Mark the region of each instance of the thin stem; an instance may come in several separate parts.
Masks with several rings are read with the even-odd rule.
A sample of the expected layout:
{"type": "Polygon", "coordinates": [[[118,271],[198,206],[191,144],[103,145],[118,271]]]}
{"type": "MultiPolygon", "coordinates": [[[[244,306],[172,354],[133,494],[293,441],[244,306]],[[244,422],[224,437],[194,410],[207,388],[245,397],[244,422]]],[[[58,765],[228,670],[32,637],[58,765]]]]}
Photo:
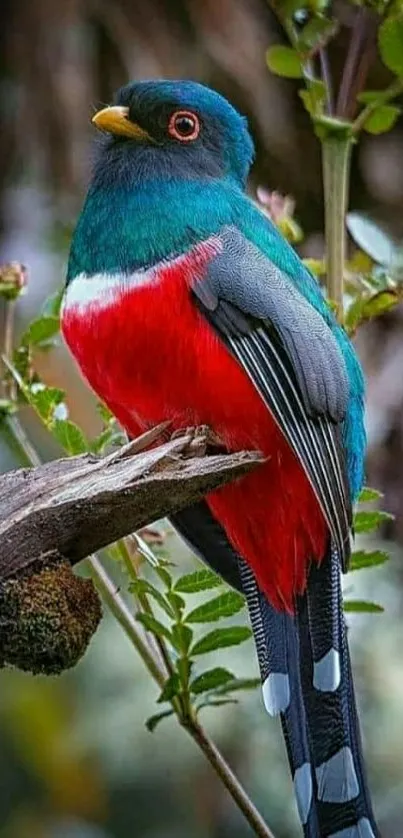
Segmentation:
{"type": "Polygon", "coordinates": [[[203,752],[217,774],[219,776],[239,808],[242,811],[255,834],[261,838],[274,838],[273,834],[264,820],[247,795],[244,789],[216,746],[196,719],[185,722],[184,727],[203,752]]]}
{"type": "Polygon", "coordinates": [[[97,556],[93,556],[88,559],[88,563],[93,577],[96,582],[97,586],[115,617],[138,652],[147,668],[154,679],[162,689],[166,680],[166,676],[150,648],[142,638],[139,633],[136,621],[122,597],[117,590],[113,582],[105,570],[101,562],[97,556]]]}
{"type": "Polygon", "coordinates": [[[345,224],[348,197],[349,175],[352,141],[351,137],[337,134],[330,134],[322,140],[322,153],[325,211],[325,224],[327,279],[327,289],[330,300],[336,304],[338,318],[342,321],[343,317],[343,287],[346,243],[345,224]]]}
{"type": "Polygon", "coordinates": [[[322,79],[325,85],[326,91],[326,108],[328,115],[332,115],[334,108],[333,85],[331,74],[328,56],[327,52],[325,48],[321,48],[319,51],[319,55],[322,79]]]}
{"type": "MultiPolygon", "coordinates": [[[[348,51],[337,101],[336,112],[338,116],[346,118],[351,115],[354,103],[358,70],[363,60],[365,53],[372,48],[372,38],[369,37],[369,29],[373,19],[366,8],[361,7],[357,12],[355,21],[353,27],[348,51]]],[[[361,79],[361,83],[365,80],[361,79]]]]}

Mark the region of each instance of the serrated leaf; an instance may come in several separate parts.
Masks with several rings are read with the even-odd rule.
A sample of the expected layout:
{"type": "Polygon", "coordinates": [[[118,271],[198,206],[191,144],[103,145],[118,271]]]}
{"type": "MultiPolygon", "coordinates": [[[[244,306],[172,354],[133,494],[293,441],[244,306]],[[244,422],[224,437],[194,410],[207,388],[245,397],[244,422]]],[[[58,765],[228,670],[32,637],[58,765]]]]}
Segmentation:
{"type": "Polygon", "coordinates": [[[369,115],[364,124],[365,131],[374,135],[378,135],[389,131],[395,124],[401,112],[399,107],[391,105],[381,105],[369,115]]]}
{"type": "Polygon", "coordinates": [[[51,315],[41,317],[31,322],[28,327],[22,338],[22,342],[26,345],[39,346],[46,344],[59,332],[60,324],[59,318],[51,315]]]}
{"type": "Polygon", "coordinates": [[[201,675],[194,679],[190,686],[190,689],[193,694],[199,694],[213,690],[225,684],[229,681],[234,679],[234,675],[227,669],[220,667],[216,667],[201,674],[201,675]]]}
{"type": "Polygon", "coordinates": [[[374,567],[383,564],[390,558],[386,551],[378,550],[371,551],[359,550],[352,553],[349,569],[352,571],[370,567],[374,567]]]}
{"type": "Polygon", "coordinates": [[[249,639],[252,633],[248,627],[244,626],[234,626],[232,627],[215,629],[196,642],[191,651],[191,656],[195,656],[207,653],[220,648],[224,648],[240,644],[249,639]]]}
{"type": "Polygon", "coordinates": [[[153,732],[162,720],[171,716],[174,714],[174,710],[167,710],[152,716],[146,720],[146,728],[150,731],[148,732],[153,732]]]}
{"type": "Polygon", "coordinates": [[[376,529],[384,522],[389,520],[393,520],[393,515],[383,511],[376,510],[372,511],[359,511],[354,514],[354,529],[356,533],[370,532],[376,529]]]}
{"type": "Polygon", "coordinates": [[[358,503],[364,503],[374,501],[382,498],[383,496],[381,492],[372,488],[364,486],[358,497],[358,503]]]}
{"type": "Polygon", "coordinates": [[[231,681],[228,681],[225,685],[216,690],[216,694],[220,695],[234,692],[235,691],[255,689],[261,686],[261,678],[235,678],[231,681]]]}
{"type": "Polygon", "coordinates": [[[270,47],[266,53],[266,59],[267,65],[271,72],[282,77],[294,79],[302,78],[303,74],[301,61],[296,50],[290,47],[278,44],[270,47]]]}
{"type": "Polygon", "coordinates": [[[382,613],[385,609],[377,603],[361,600],[348,600],[344,602],[344,611],[348,612],[367,613],[382,613]]]}
{"type": "Polygon", "coordinates": [[[379,29],[378,36],[379,49],[384,64],[394,73],[399,77],[403,76],[403,13],[388,17],[381,25],[379,29]]]}
{"type": "Polygon", "coordinates": [[[175,624],[172,628],[172,637],[173,643],[176,649],[180,652],[186,654],[190,647],[193,637],[193,633],[189,626],[179,623],[181,624],[175,624]]]}
{"type": "Polygon", "coordinates": [[[56,419],[51,425],[51,430],[53,435],[64,449],[69,455],[76,455],[88,452],[89,445],[82,431],[76,424],[69,420],[56,419]]]}
{"type": "Polygon", "coordinates": [[[172,643],[172,637],[171,633],[168,628],[151,614],[141,612],[136,615],[136,619],[141,622],[146,629],[155,635],[159,637],[164,637],[172,643]]]}
{"type": "Polygon", "coordinates": [[[145,579],[138,579],[136,580],[132,580],[129,585],[129,591],[138,595],[145,594],[151,596],[171,619],[175,616],[172,607],[162,593],[153,585],[145,579]]]}
{"type": "Polygon", "coordinates": [[[389,266],[392,262],[395,256],[396,250],[394,243],[375,223],[358,213],[348,213],[346,219],[346,226],[351,236],[359,247],[373,259],[378,265],[389,266]]]}
{"type": "Polygon", "coordinates": [[[222,585],[222,579],[215,572],[205,569],[184,575],[177,580],[174,587],[176,592],[189,594],[190,593],[195,593],[222,585]]]}
{"type": "Polygon", "coordinates": [[[237,613],[245,606],[245,602],[244,598],[241,594],[234,591],[228,591],[201,605],[190,612],[186,618],[186,622],[193,623],[217,621],[222,618],[231,616],[237,613]]]}
{"type": "Polygon", "coordinates": [[[171,701],[174,697],[180,693],[181,687],[179,676],[177,673],[173,673],[166,681],[160,695],[157,700],[157,703],[162,703],[166,701],[171,701]]]}

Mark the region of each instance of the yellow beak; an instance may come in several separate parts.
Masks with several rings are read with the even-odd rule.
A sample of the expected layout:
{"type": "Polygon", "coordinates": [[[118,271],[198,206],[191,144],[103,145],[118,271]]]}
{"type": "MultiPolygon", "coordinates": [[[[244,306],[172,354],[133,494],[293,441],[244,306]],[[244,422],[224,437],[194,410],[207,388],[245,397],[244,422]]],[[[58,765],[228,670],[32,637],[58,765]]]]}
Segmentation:
{"type": "Polygon", "coordinates": [[[99,129],[113,134],[127,137],[138,140],[146,140],[153,141],[148,133],[137,124],[128,120],[129,108],[120,106],[109,106],[97,112],[92,119],[92,123],[99,129]]]}

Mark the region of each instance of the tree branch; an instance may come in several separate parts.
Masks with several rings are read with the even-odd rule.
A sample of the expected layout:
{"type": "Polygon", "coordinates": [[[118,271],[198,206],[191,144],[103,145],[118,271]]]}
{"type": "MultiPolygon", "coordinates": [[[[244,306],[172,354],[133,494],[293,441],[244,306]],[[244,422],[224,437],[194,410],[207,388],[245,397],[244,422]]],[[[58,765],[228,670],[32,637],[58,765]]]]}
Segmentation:
{"type": "Polygon", "coordinates": [[[193,446],[194,438],[188,434],[147,450],[143,450],[159,437],[166,426],[160,426],[103,459],[88,455],[54,461],[34,468],[10,472],[0,477],[0,580],[12,577],[50,554],[59,555],[74,564],[99,549],[160,518],[165,517],[195,502],[208,492],[248,472],[262,461],[262,455],[243,452],[232,454],[208,454],[208,441],[204,440],[194,456],[193,446]]]}

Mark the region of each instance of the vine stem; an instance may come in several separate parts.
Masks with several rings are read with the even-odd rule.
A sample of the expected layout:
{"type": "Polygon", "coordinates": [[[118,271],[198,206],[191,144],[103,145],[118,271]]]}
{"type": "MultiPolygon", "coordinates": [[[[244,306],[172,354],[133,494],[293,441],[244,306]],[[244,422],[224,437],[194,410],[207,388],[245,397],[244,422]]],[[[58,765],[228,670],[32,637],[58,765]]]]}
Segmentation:
{"type": "Polygon", "coordinates": [[[342,323],[343,317],[343,290],[346,247],[345,219],[347,210],[350,166],[352,143],[352,138],[346,133],[329,132],[322,140],[322,155],[325,211],[325,223],[327,290],[330,300],[335,303],[338,318],[342,323]]]}
{"type": "MultiPolygon", "coordinates": [[[[180,724],[198,746],[223,784],[229,792],[238,809],[244,816],[255,834],[261,838],[274,838],[273,834],[250,799],[242,785],[217,747],[200,724],[191,705],[184,711],[182,704],[174,700],[172,705],[180,724]]],[[[166,682],[167,674],[151,648],[140,634],[136,620],[97,555],[93,555],[87,560],[91,575],[97,587],[114,616],[138,653],[153,679],[162,690],[166,682]]],[[[17,444],[26,462],[32,466],[41,465],[41,459],[25,433],[17,415],[8,415],[5,420],[8,434],[17,444]]],[[[3,361],[8,363],[12,352],[12,321],[6,330],[6,339],[3,344],[4,348],[3,361]]],[[[169,672],[171,663],[165,645],[162,650],[164,663],[169,672]]]]}

